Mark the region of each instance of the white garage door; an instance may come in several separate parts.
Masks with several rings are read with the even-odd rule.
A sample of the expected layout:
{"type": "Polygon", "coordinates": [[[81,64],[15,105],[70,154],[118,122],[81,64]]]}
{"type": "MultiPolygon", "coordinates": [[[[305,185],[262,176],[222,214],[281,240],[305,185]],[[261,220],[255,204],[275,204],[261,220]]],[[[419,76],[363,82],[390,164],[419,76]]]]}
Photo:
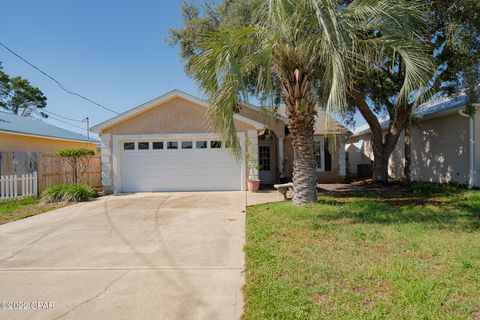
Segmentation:
{"type": "Polygon", "coordinates": [[[197,191],[220,190],[242,190],[241,170],[242,164],[234,158],[222,141],[203,138],[196,139],[162,139],[148,140],[144,139],[124,141],[121,142],[121,168],[122,192],[151,191],[197,191]]]}

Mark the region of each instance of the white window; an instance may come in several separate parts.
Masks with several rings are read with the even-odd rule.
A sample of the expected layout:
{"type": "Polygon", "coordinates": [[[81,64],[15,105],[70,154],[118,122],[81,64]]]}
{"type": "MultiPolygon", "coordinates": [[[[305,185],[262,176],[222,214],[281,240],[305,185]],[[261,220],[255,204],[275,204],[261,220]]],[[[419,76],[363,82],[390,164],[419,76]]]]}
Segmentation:
{"type": "Polygon", "coordinates": [[[192,141],[182,141],[181,143],[182,149],[192,149],[193,147],[193,145],[192,141]]]}
{"type": "Polygon", "coordinates": [[[178,142],[176,141],[171,141],[167,142],[167,149],[178,149],[178,142]]]}
{"type": "Polygon", "coordinates": [[[161,141],[159,142],[153,142],[152,145],[152,149],[163,149],[164,147],[163,142],[161,141]]]}
{"type": "Polygon", "coordinates": [[[126,142],[123,144],[124,150],[134,150],[135,148],[135,143],[133,142],[126,142]]]}
{"type": "Polygon", "coordinates": [[[210,147],[213,149],[218,148],[222,148],[222,142],[220,141],[211,141],[210,143],[210,147]]]}
{"type": "Polygon", "coordinates": [[[199,149],[203,149],[207,148],[207,141],[196,141],[196,148],[199,149]]]}
{"type": "Polygon", "coordinates": [[[149,148],[149,142],[138,142],[138,149],[141,150],[148,150],[149,148]]]}
{"type": "Polygon", "coordinates": [[[316,166],[316,170],[319,171],[324,171],[324,155],[324,138],[322,137],[315,137],[314,140],[314,153],[316,166]]]}

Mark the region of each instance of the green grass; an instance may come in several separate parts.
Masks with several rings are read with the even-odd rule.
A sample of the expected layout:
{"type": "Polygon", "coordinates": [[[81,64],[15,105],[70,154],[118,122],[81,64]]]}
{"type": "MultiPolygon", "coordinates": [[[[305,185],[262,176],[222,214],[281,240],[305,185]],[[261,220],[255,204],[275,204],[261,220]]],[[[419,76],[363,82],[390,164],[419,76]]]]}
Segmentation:
{"type": "Polygon", "coordinates": [[[20,215],[18,213],[26,210],[35,206],[38,202],[37,198],[33,197],[27,197],[23,198],[11,200],[0,201],[0,224],[24,218],[20,215]]]}
{"type": "Polygon", "coordinates": [[[34,206],[38,202],[37,198],[33,197],[27,197],[23,198],[11,200],[8,200],[0,201],[0,214],[7,214],[25,209],[34,206]]]}
{"type": "Polygon", "coordinates": [[[41,204],[37,198],[33,197],[26,197],[17,199],[0,201],[0,224],[4,224],[10,222],[28,217],[48,211],[65,206],[65,204],[41,204]]]}
{"type": "Polygon", "coordinates": [[[245,319],[480,319],[480,192],[463,190],[455,187],[434,189],[416,184],[410,190],[403,193],[384,195],[345,194],[340,196],[320,196],[317,203],[303,207],[294,207],[289,201],[252,207],[247,209],[247,239],[246,252],[245,319]]]}

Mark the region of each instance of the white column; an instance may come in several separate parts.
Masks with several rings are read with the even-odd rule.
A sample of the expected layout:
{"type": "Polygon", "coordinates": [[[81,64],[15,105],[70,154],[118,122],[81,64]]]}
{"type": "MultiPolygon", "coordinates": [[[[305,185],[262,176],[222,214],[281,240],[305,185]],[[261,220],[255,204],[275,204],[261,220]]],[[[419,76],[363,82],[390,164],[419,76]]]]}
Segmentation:
{"type": "Polygon", "coordinates": [[[256,163],[258,168],[258,134],[256,130],[248,130],[247,134],[248,142],[248,148],[249,148],[248,152],[250,156],[250,157],[249,161],[252,162],[247,164],[249,167],[248,174],[248,178],[254,178],[258,179],[258,172],[257,168],[250,168],[250,163],[256,163]]]}
{"type": "Polygon", "coordinates": [[[284,138],[282,137],[283,138],[278,138],[278,163],[280,178],[284,178],[284,138]]]}
{"type": "Polygon", "coordinates": [[[345,147],[345,143],[340,141],[338,153],[339,157],[339,175],[341,176],[345,176],[346,174],[346,166],[345,147]]]}
{"type": "Polygon", "coordinates": [[[473,114],[469,118],[469,138],[470,142],[469,147],[469,173],[468,186],[470,189],[474,187],[475,179],[475,119],[473,114]]]}
{"type": "Polygon", "coordinates": [[[111,192],[112,190],[111,175],[112,177],[112,163],[111,140],[111,134],[100,134],[101,144],[101,162],[102,184],[106,192],[111,192]]]}

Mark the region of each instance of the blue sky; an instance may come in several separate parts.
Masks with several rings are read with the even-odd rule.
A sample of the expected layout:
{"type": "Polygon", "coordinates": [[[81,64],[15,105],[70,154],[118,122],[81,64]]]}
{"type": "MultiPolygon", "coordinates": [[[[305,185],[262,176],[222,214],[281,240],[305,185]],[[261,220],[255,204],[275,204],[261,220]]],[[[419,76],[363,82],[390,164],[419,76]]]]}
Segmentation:
{"type": "MultiPolygon", "coordinates": [[[[176,88],[194,95],[201,96],[193,81],[185,75],[177,47],[173,48],[166,43],[169,28],[182,26],[181,0],[158,1],[148,0],[135,1],[115,0],[94,1],[90,0],[76,1],[44,0],[2,0],[2,19],[0,19],[0,41],[37,66],[61,81],[65,86],[117,111],[122,112],[176,88]]],[[[42,89],[48,99],[47,110],[65,116],[77,119],[89,117],[92,126],[115,115],[65,92],[53,82],[4,49],[0,46],[0,59],[6,72],[11,75],[19,75],[30,80],[32,84],[42,89]]],[[[47,122],[85,135],[86,131],[49,118],[47,122]]]]}
{"type": "MultiPolygon", "coordinates": [[[[99,1],[85,0],[81,1],[33,0],[28,1],[4,0],[2,4],[2,19],[0,19],[0,41],[34,64],[59,80],[69,88],[79,92],[100,103],[120,112],[124,111],[173,89],[179,89],[195,95],[199,95],[194,82],[185,75],[177,48],[170,47],[166,42],[169,28],[181,26],[181,0],[157,1],[99,1]]],[[[6,72],[11,75],[19,75],[30,80],[33,85],[40,87],[48,98],[47,110],[66,116],[80,119],[89,116],[93,125],[115,115],[74,96],[65,93],[53,82],[5,50],[0,47],[0,59],[6,72]]],[[[47,122],[78,132],[83,130],[59,122],[50,118],[47,122]]]]}

